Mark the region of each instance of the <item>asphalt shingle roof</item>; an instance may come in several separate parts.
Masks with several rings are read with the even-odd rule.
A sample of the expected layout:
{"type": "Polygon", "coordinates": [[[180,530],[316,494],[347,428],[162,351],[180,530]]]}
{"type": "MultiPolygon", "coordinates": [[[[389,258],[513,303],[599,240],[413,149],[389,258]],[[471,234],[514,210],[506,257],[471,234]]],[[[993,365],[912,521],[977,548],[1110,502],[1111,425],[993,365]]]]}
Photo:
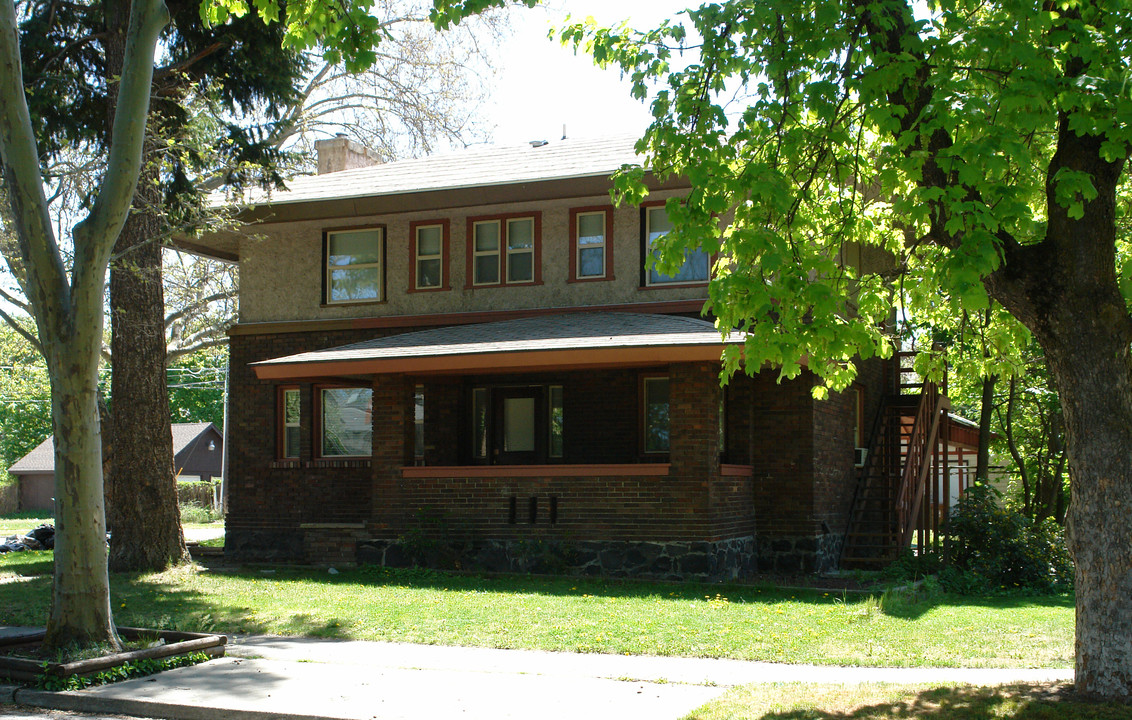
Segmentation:
{"type": "MultiPolygon", "coordinates": [[[[16,461],[9,469],[9,473],[54,472],[54,450],[53,434],[22,458],[16,461]]],[[[210,422],[178,423],[172,425],[173,455],[179,453],[211,426],[210,422]]]]}
{"type": "MultiPolygon", "coordinates": [[[[310,176],[297,177],[287,182],[288,190],[271,192],[270,196],[258,190],[249,190],[243,201],[244,205],[283,204],[486,186],[504,185],[538,181],[610,175],[624,164],[637,164],[642,160],[634,150],[635,136],[625,135],[598,139],[566,139],[535,147],[530,143],[518,145],[473,147],[456,152],[391,162],[369,167],[310,176]]],[[[214,200],[221,206],[229,201],[220,194],[214,200]]]]}
{"type": "MultiPolygon", "coordinates": [[[[419,358],[456,355],[563,350],[722,345],[721,335],[711,322],[695,318],[637,313],[599,312],[582,312],[539,316],[488,323],[444,327],[389,336],[330,349],[298,354],[255,363],[261,366],[360,360],[419,358]]],[[[727,342],[742,342],[738,337],[732,337],[727,342]]]]}

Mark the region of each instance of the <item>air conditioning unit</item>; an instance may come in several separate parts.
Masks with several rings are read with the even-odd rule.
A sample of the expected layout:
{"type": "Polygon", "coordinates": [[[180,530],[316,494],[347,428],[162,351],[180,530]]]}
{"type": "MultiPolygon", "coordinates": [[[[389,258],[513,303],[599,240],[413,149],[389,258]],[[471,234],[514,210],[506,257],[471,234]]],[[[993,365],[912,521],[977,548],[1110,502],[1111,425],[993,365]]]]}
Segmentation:
{"type": "Polygon", "coordinates": [[[866,463],[868,452],[868,448],[863,448],[859,447],[855,448],[854,459],[854,463],[855,467],[860,468],[864,467],[866,463]]]}

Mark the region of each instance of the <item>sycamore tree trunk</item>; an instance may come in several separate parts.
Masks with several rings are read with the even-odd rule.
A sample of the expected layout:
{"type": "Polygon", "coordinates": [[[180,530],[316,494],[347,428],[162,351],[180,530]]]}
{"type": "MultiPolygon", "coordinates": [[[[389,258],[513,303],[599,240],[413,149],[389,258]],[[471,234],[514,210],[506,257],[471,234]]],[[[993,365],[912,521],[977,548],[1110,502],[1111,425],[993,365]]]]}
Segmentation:
{"type": "Polygon", "coordinates": [[[115,249],[117,258],[110,267],[110,294],[112,341],[112,418],[117,440],[106,485],[108,506],[107,523],[111,530],[110,567],[116,571],[159,571],[188,560],[180,519],[174,474],[168,390],[166,379],[166,353],[160,244],[152,240],[161,232],[161,220],[148,210],[160,201],[149,172],[143,171],[133,213],[126,222],[115,249]]]}
{"type": "Polygon", "coordinates": [[[136,0],[132,3],[117,104],[105,174],[88,216],[72,230],[73,260],[66,266],[55,236],[43,185],[39,155],[28,109],[18,42],[18,18],[14,2],[0,0],[0,159],[29,300],[51,377],[53,424],[56,446],[56,539],[53,593],[45,645],[49,651],[73,644],[118,643],[110,608],[96,374],[101,354],[106,273],[112,248],[126,219],[137,184],[157,39],[169,16],[161,0],[136,0]]]}
{"type": "Polygon", "coordinates": [[[49,647],[103,643],[115,648],[119,646],[110,605],[103,490],[102,484],[90,481],[102,474],[97,387],[99,352],[102,329],[102,312],[96,313],[82,313],[73,329],[73,336],[64,342],[40,335],[51,371],[53,427],[55,442],[55,513],[56,535],[52,602],[45,643],[49,647]]]}
{"type": "Polygon", "coordinates": [[[1044,350],[1062,405],[1071,486],[1066,539],[1076,564],[1076,688],[1083,693],[1110,699],[1132,700],[1132,522],[1128,522],[1132,501],[1132,323],[1116,277],[1115,237],[1116,189],[1124,161],[1106,163],[1099,159],[1102,138],[1077,136],[1063,117],[1059,130],[1058,149],[1050,163],[1048,189],[1049,224],[1045,241],[1035,245],[1009,245],[1004,248],[1004,265],[986,280],[988,291],[1032,331],[1044,350]],[[1090,173],[1099,196],[1084,205],[1084,217],[1074,219],[1054,199],[1054,177],[1064,168],[1090,173]]]}

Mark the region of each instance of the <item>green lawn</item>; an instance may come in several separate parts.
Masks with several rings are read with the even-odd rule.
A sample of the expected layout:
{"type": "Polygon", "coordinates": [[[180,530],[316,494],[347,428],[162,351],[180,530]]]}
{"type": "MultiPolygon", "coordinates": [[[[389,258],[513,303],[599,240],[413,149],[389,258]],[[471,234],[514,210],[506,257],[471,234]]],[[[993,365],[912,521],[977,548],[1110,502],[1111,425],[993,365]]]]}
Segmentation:
{"type": "Polygon", "coordinates": [[[1070,686],[1055,684],[998,686],[992,687],[952,686],[926,687],[888,685],[826,686],[789,684],[785,685],[753,685],[735,689],[691,713],[685,720],[903,720],[911,717],[926,720],[980,720],[985,719],[1036,720],[1127,720],[1132,713],[1127,705],[1084,701],[1074,697],[1070,686]]]}
{"type": "MultiPolygon", "coordinates": [[[[12,535],[24,535],[30,530],[42,524],[54,524],[54,517],[46,516],[41,513],[31,512],[33,513],[19,513],[0,516],[0,537],[6,537],[12,535]]],[[[204,523],[183,523],[183,529],[224,529],[223,519],[212,522],[204,523]]]]}
{"type": "MultiPolygon", "coordinates": [[[[781,662],[877,666],[1069,667],[1073,648],[1073,598],[1066,597],[953,598],[939,593],[908,597],[865,598],[818,592],[793,592],[748,586],[682,585],[561,578],[493,577],[363,568],[331,575],[324,571],[297,569],[203,571],[196,566],[154,575],[115,575],[111,577],[116,619],[120,624],[237,633],[265,633],[441,644],[593,652],[737,658],[781,662]]],[[[10,624],[43,624],[49,601],[49,578],[0,586],[0,607],[7,607],[10,624]]],[[[7,564],[26,560],[0,558],[0,576],[12,570],[7,564]]]]}
{"type": "Polygon", "coordinates": [[[42,513],[31,512],[29,513],[16,513],[0,517],[0,539],[13,535],[23,536],[29,531],[45,523],[53,524],[53,518],[42,513]]]}

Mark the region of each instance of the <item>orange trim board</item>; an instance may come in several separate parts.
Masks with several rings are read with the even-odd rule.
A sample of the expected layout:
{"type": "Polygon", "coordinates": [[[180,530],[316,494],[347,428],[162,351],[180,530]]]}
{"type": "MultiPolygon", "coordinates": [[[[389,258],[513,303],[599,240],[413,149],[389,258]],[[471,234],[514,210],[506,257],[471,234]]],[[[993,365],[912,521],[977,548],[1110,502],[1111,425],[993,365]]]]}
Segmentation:
{"type": "Polygon", "coordinates": [[[360,330],[385,328],[418,327],[471,324],[558,314],[593,312],[632,312],[650,314],[700,313],[706,303],[706,299],[655,301],[621,304],[504,310],[478,311],[416,315],[407,315],[290,321],[269,321],[234,325],[227,330],[228,336],[340,330],[360,330]]]}
{"type": "Polygon", "coordinates": [[[276,363],[252,366],[258,379],[275,380],[359,375],[394,374],[458,373],[554,369],[562,370],[622,366],[645,366],[666,364],[674,362],[719,362],[724,345],[720,344],[682,346],[579,349],[465,354],[421,357],[377,358],[315,362],[276,363]]]}

